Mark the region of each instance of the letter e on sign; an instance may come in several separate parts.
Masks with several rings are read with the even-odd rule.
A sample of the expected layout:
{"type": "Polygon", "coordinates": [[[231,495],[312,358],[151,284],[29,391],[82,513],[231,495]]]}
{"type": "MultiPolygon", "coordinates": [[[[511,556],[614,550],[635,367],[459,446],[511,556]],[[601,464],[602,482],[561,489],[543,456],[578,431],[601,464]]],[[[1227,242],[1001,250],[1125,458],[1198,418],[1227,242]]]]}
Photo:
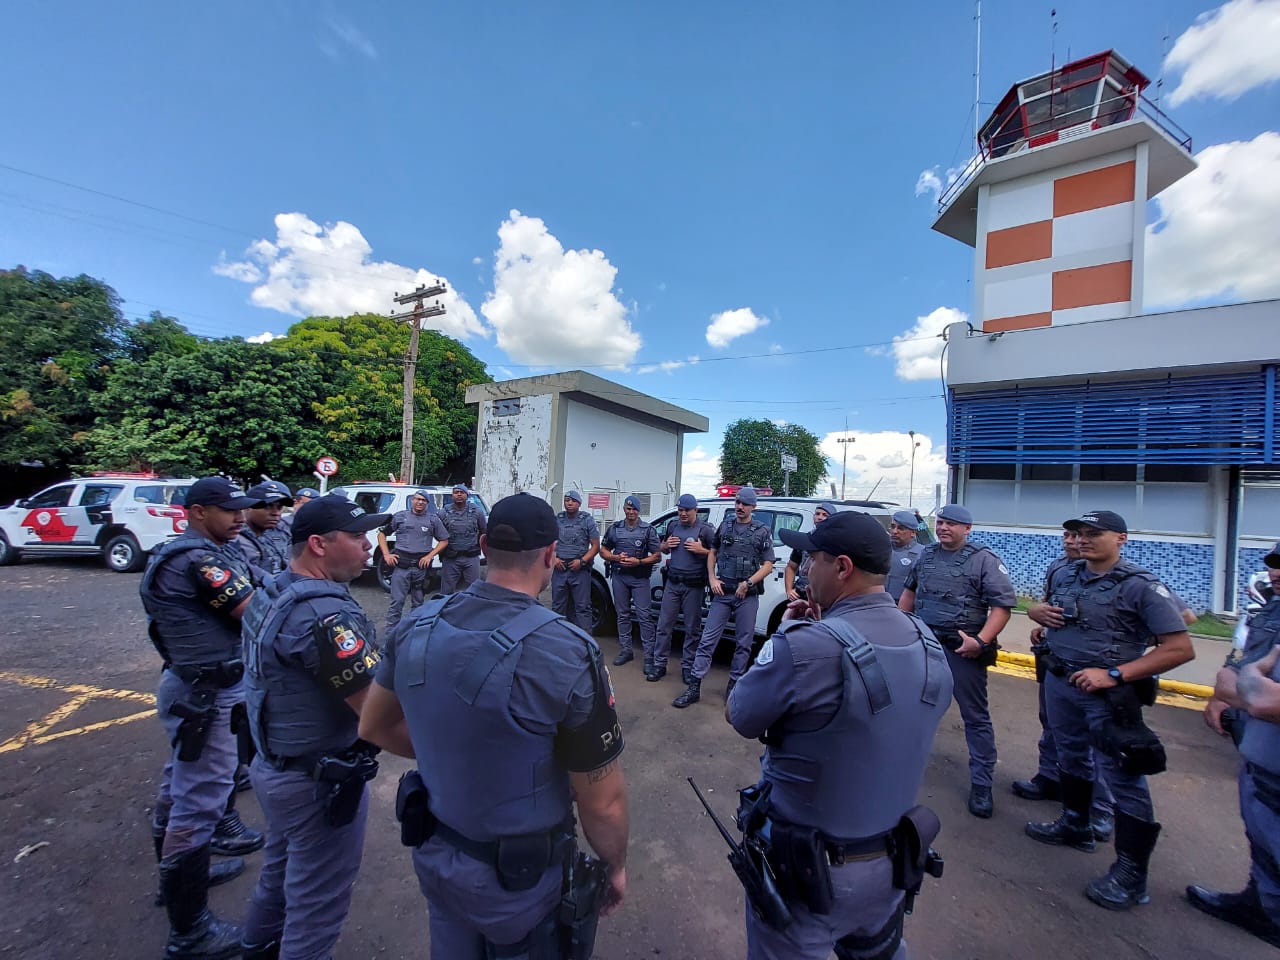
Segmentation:
{"type": "Polygon", "coordinates": [[[325,477],[332,477],[338,472],[339,464],[335,458],[327,456],[322,456],[316,462],[315,467],[315,471],[319,474],[325,477]]]}

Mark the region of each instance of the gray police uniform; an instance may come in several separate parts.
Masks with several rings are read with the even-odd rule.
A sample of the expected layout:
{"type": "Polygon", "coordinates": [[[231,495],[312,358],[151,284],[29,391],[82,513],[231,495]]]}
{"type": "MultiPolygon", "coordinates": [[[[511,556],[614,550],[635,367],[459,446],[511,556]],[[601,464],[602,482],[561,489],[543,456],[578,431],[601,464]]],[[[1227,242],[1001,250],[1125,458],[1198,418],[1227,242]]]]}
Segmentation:
{"type": "Polygon", "coordinates": [[[140,595],[149,621],[148,630],[166,665],[157,691],[157,711],[173,752],[164,769],[156,803],[156,822],[167,823],[162,855],[167,858],[201,848],[210,842],[217,824],[226,811],[238,758],[236,738],[231,731],[231,710],[243,700],[240,624],[230,612],[253,593],[250,575],[239,552],[232,545],[219,545],[190,531],[162,545],[151,554],[140,585],[140,595]],[[193,722],[177,715],[206,702],[213,710],[202,747],[192,743],[193,722]],[[199,756],[183,760],[183,752],[190,756],[195,745],[199,756]]]}
{"type": "MultiPolygon", "coordinates": [[[[590,633],[592,624],[591,597],[591,568],[585,563],[578,571],[557,569],[553,571],[551,587],[553,610],[586,631],[590,633]]],[[[556,556],[567,563],[575,559],[581,560],[600,536],[595,518],[580,508],[572,519],[564,510],[557,515],[559,529],[556,556]]]]}
{"type": "MultiPolygon", "coordinates": [[[[655,627],[652,611],[651,576],[655,564],[644,564],[634,567],[624,567],[614,564],[611,575],[612,596],[616,612],[619,645],[622,652],[630,652],[633,646],[631,623],[633,605],[647,665],[652,654],[655,640],[655,627]]],[[[658,553],[660,548],[657,532],[648,522],[639,519],[633,527],[623,519],[610,525],[602,543],[613,552],[627,556],[642,558],[658,553]]]]}
{"type": "Polygon", "coordinates": [[[684,638],[682,653],[682,669],[686,674],[692,671],[702,632],[702,611],[707,585],[707,571],[706,556],[691,553],[684,543],[691,538],[697,540],[706,548],[711,549],[715,531],[710,524],[695,517],[692,525],[685,525],[677,518],[668,523],[664,540],[672,535],[680,538],[680,544],[670,551],[656,634],[656,641],[652,657],[654,669],[666,669],[677,617],[683,618],[684,638]]]}
{"type": "Polygon", "coordinates": [[[924,550],[924,546],[917,541],[913,539],[910,544],[903,548],[894,547],[891,554],[890,567],[885,580],[885,590],[896,603],[905,588],[907,577],[913,565],[924,550]]]}
{"type": "Polygon", "coordinates": [[[234,542],[250,571],[254,586],[259,586],[268,578],[285,570],[289,566],[291,553],[289,537],[277,527],[259,534],[246,524],[234,542]]]}
{"type": "Polygon", "coordinates": [[[432,960],[484,960],[487,944],[503,946],[503,957],[529,957],[526,938],[559,910],[563,859],[572,853],[573,822],[569,772],[590,772],[616,759],[623,747],[609,679],[595,640],[526,595],[483,581],[449,597],[429,602],[405,620],[389,644],[376,680],[399,698],[436,825],[434,834],[412,853],[415,869],[428,904],[432,960]]]}
{"type": "Polygon", "coordinates": [[[778,825],[818,830],[830,862],[833,903],[828,914],[814,914],[804,902],[789,901],[794,921],[783,931],[773,930],[746,909],[749,960],[825,960],[839,942],[844,957],[906,958],[902,935],[904,892],[895,888],[885,840],[906,812],[916,805],[936,730],[951,701],[952,679],[941,646],[919,620],[898,610],[888,595],[878,592],[841,600],[824,613],[823,622],[787,621],[763,646],[753,667],[732,690],[728,703],[730,722],[743,737],[760,737],[767,744],[761,763],[761,784],[770,784],[768,839],[782,835],[778,825]],[[853,628],[840,639],[834,631],[853,628]]]}
{"type": "Polygon", "coordinates": [[[739,524],[731,513],[722,521],[713,538],[713,548],[717,551],[716,576],[722,581],[723,595],[712,598],[693,666],[693,676],[700,681],[709,672],[713,654],[729,621],[733,619],[735,635],[735,650],[731,665],[731,680],[737,680],[747,671],[758,608],[758,594],[750,588],[745,599],[738,599],[735,594],[738,585],[752,575],[766,563],[776,560],[771,533],[768,526],[753,518],[748,525],[739,524]]]}
{"type": "Polygon", "coordinates": [[[345,787],[348,820],[327,797],[341,785],[329,778],[337,766],[320,769],[325,757],[362,767],[368,775],[375,750],[357,739],[358,715],[344,700],[369,686],[380,657],[373,627],[344,584],[286,572],[269,580],[253,597],[243,619],[247,711],[257,753],[250,770],[253,784],[268,825],[263,865],[244,927],[244,943],[257,946],[279,941],[280,958],[329,958],[345,922],[363,851],[367,804],[365,777],[353,776],[345,787]]]}
{"type": "Polygon", "coordinates": [[[396,512],[382,529],[383,534],[395,537],[393,552],[398,558],[397,564],[392,568],[390,589],[391,597],[385,620],[384,634],[389,635],[401,619],[404,603],[408,597],[411,610],[422,604],[430,571],[418,567],[418,562],[430,552],[436,541],[448,540],[448,532],[435,511],[427,509],[421,515],[407,509],[396,512]]]}
{"type": "Polygon", "coordinates": [[[1117,811],[1149,824],[1155,819],[1146,777],[1124,772],[1109,754],[1091,749],[1091,734],[1100,735],[1111,714],[1105,696],[1080,690],[1068,682],[1071,673],[1089,667],[1110,668],[1136,659],[1144,654],[1156,636],[1184,632],[1186,628],[1167,590],[1153,573],[1122,559],[1110,571],[1100,574],[1090,573],[1084,560],[1072,561],[1055,571],[1048,583],[1049,600],[1059,606],[1075,607],[1077,614],[1062,627],[1046,629],[1045,641],[1053,656],[1061,662],[1061,676],[1055,671],[1045,676],[1044,691],[1047,717],[1057,751],[1061,773],[1084,780],[1093,781],[1095,757],[1113,794],[1117,811]]]}
{"type": "Polygon", "coordinates": [[[975,637],[984,624],[992,607],[1013,608],[1017,602],[1016,592],[1007,570],[996,555],[985,547],[967,542],[960,550],[949,551],[936,544],[927,545],[908,573],[904,589],[915,590],[914,611],[930,628],[946,650],[954,681],[954,695],[963,720],[970,759],[969,766],[971,784],[991,787],[997,757],[995,739],[988,706],[987,667],[979,658],[963,657],[954,652],[962,643],[958,630],[975,637]]]}
{"type": "Polygon", "coordinates": [[[451,502],[439,511],[439,518],[447,532],[448,545],[442,552],[441,593],[452,593],[465,588],[480,578],[480,535],[487,533],[485,516],[476,505],[469,500],[459,509],[451,502]]]}
{"type": "MultiPolygon", "coordinates": [[[[1248,717],[1239,749],[1242,761],[1239,783],[1241,811],[1250,848],[1250,880],[1256,885],[1262,907],[1273,923],[1280,924],[1280,723],[1248,717]]],[[[1255,615],[1250,625],[1242,664],[1259,659],[1280,643],[1280,597],[1275,597],[1255,615]]],[[[1271,672],[1271,679],[1280,681],[1280,664],[1271,672]]]]}

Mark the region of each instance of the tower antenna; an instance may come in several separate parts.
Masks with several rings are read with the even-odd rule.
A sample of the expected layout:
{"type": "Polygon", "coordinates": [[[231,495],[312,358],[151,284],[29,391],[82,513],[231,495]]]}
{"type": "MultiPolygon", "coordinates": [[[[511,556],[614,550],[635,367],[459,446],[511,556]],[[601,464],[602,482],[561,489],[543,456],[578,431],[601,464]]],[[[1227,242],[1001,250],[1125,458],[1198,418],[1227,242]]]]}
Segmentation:
{"type": "Polygon", "coordinates": [[[979,136],[981,126],[980,97],[981,45],[982,15],[982,5],[981,0],[976,0],[976,49],[974,77],[975,81],[975,92],[974,115],[975,142],[979,136]]]}

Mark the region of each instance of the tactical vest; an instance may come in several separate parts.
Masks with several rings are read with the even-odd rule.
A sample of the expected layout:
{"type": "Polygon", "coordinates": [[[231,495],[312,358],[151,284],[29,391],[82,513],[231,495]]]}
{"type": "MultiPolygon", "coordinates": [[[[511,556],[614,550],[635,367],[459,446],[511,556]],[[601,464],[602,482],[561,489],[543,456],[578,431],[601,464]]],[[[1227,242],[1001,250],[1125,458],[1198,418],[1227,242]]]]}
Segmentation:
{"type": "Polygon", "coordinates": [[[700,538],[706,523],[696,520],[692,526],[686,526],[677,519],[670,522],[666,529],[666,536],[678,536],[682,543],[671,552],[668,570],[683,574],[700,574],[705,580],[706,570],[705,556],[694,555],[683,547],[683,541],[689,538],[700,538]]]}
{"type": "Polygon", "coordinates": [[[210,554],[235,575],[247,576],[243,560],[235,550],[202,537],[182,536],[163,544],[151,553],[140,587],[140,594],[149,622],[149,629],[168,662],[176,666],[195,666],[213,664],[239,658],[241,654],[240,625],[234,618],[213,612],[200,598],[162,595],[155,591],[155,580],[161,565],[173,558],[179,564],[191,562],[194,558],[183,554],[210,554]]]}
{"type": "Polygon", "coordinates": [[[718,579],[736,582],[744,581],[753,575],[762,566],[756,542],[759,530],[769,537],[768,526],[753,518],[746,533],[738,534],[734,532],[735,519],[730,516],[722,522],[718,532],[720,546],[717,550],[716,565],[716,575],[718,579]]]}
{"type": "Polygon", "coordinates": [[[478,511],[474,504],[468,502],[460,512],[452,504],[439,511],[439,515],[449,535],[449,545],[447,549],[450,555],[479,551],[479,524],[478,511]]]}
{"type": "Polygon", "coordinates": [[[1133,576],[1153,584],[1160,583],[1155,575],[1135,564],[1121,559],[1109,572],[1085,583],[1086,561],[1072,561],[1056,574],[1049,586],[1051,603],[1069,608],[1074,603],[1077,616],[1059,628],[1046,628],[1045,639],[1055,656],[1073,662],[1112,666],[1131,661],[1143,655],[1153,640],[1151,632],[1133,612],[1120,610],[1116,603],[1121,583],[1133,576]]]}
{"type": "MultiPolygon", "coordinates": [[[[1245,725],[1244,734],[1239,746],[1239,752],[1244,759],[1280,777],[1280,723],[1250,717],[1245,725]]],[[[1280,642],[1280,598],[1273,598],[1254,618],[1250,625],[1245,657],[1246,661],[1260,659],[1274,645],[1280,642]]],[[[1280,681],[1280,662],[1271,672],[1271,679],[1280,681]]]]}
{"type": "Polygon", "coordinates": [[[432,549],[434,542],[432,512],[426,509],[420,516],[407,509],[396,513],[392,518],[391,525],[396,538],[394,548],[397,554],[416,556],[424,555],[432,549]]]}
{"type": "MultiPolygon", "coordinates": [[[[636,558],[643,558],[650,555],[647,545],[652,527],[644,521],[638,521],[634,528],[627,527],[625,520],[614,521],[609,533],[612,544],[610,548],[613,552],[636,558]]],[[[654,569],[651,563],[633,567],[616,566],[614,571],[625,576],[639,578],[648,578],[654,569]]]]}
{"type": "Polygon", "coordinates": [[[945,551],[935,543],[924,548],[915,564],[917,584],[913,611],[932,629],[953,636],[958,631],[974,634],[985,624],[990,609],[980,594],[980,586],[969,574],[969,560],[988,547],[967,543],[957,551],[945,551]]]}
{"type": "MultiPolygon", "coordinates": [[[[345,587],[330,580],[304,578],[290,583],[291,574],[286,573],[269,578],[253,596],[242,619],[245,667],[245,693],[250,728],[256,748],[269,760],[297,757],[348,747],[357,739],[358,716],[345,704],[324,690],[313,676],[281,662],[273,643],[299,602],[329,597],[356,606],[345,587]]],[[[373,639],[373,628],[369,627],[368,638],[373,639]]]]}
{"type": "Polygon", "coordinates": [[[592,642],[588,636],[548,609],[534,603],[496,630],[470,629],[443,618],[448,606],[466,593],[429,601],[397,645],[394,684],[415,748],[419,770],[427,787],[431,812],[442,822],[471,840],[485,842],[507,836],[548,831],[567,820],[571,811],[569,774],[556,760],[553,737],[528,731],[512,718],[508,702],[523,640],[559,620],[558,630],[580,635],[585,646],[592,642]]]}
{"type": "Polygon", "coordinates": [[[950,704],[952,680],[942,647],[916,619],[905,613],[920,642],[900,647],[872,646],[845,616],[819,622],[787,621],[774,633],[775,638],[801,630],[824,629],[841,644],[842,695],[839,711],[822,729],[810,731],[771,730],[762,766],[763,776],[773,784],[770,815],[795,824],[817,828],[832,838],[853,839],[875,836],[894,828],[903,814],[916,804],[938,722],[950,704]],[[896,704],[891,691],[897,691],[902,701],[896,704]]]}
{"type": "Polygon", "coordinates": [[[890,568],[887,574],[884,586],[887,593],[896,600],[900,597],[905,588],[906,580],[913,564],[923,551],[923,546],[914,540],[910,545],[904,548],[893,548],[890,563],[890,568]]]}
{"type": "Polygon", "coordinates": [[[590,534],[592,519],[589,514],[584,514],[580,509],[571,519],[565,510],[558,514],[559,531],[557,545],[557,557],[566,560],[579,559],[586,554],[590,546],[591,538],[590,534]]]}
{"type": "Polygon", "coordinates": [[[246,561],[252,566],[256,565],[265,576],[275,576],[289,566],[289,558],[278,536],[273,536],[274,531],[269,530],[260,535],[246,525],[241,531],[235,543],[241,549],[246,561]]]}

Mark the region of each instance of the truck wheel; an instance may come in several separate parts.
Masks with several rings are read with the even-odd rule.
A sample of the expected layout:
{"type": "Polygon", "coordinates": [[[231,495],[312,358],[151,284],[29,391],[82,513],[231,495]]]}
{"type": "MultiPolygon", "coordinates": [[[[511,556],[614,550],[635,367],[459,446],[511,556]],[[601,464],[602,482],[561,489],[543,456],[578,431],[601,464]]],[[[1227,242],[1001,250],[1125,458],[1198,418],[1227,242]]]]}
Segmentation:
{"type": "Polygon", "coordinates": [[[593,635],[599,635],[608,624],[615,621],[615,616],[610,592],[606,582],[593,576],[591,583],[591,631],[593,635]]]}
{"type": "Polygon", "coordinates": [[[123,573],[136,571],[142,568],[145,561],[145,557],[137,541],[131,534],[123,533],[110,538],[104,549],[104,559],[107,566],[114,571],[123,573]]]}
{"type": "Polygon", "coordinates": [[[12,546],[4,534],[0,532],[0,566],[16,563],[19,559],[20,555],[19,551],[12,546]]]}

